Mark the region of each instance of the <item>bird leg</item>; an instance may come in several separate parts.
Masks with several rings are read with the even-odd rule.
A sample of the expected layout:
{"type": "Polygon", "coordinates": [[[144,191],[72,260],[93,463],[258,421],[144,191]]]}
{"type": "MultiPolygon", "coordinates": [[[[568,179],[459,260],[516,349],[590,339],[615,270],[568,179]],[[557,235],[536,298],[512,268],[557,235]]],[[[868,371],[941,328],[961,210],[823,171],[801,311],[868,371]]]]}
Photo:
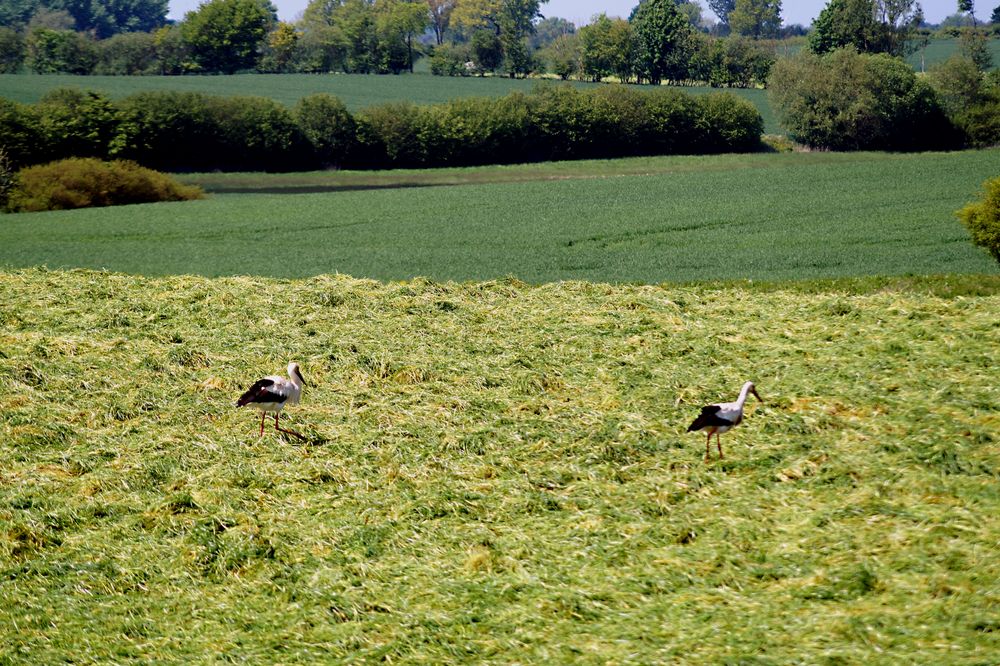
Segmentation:
{"type": "Polygon", "coordinates": [[[720,460],[724,457],[723,454],[721,444],[721,438],[719,433],[717,432],[716,434],[718,451],[720,460]]]}
{"type": "Polygon", "coordinates": [[[306,437],[294,431],[282,428],[278,425],[279,417],[279,413],[275,413],[275,430],[286,433],[294,436],[304,441],[306,440],[306,437]]]}
{"type": "Polygon", "coordinates": [[[707,434],[706,447],[705,461],[710,461],[710,443],[712,434],[711,431],[707,434]]]}
{"type": "Polygon", "coordinates": [[[260,427],[259,438],[263,436],[264,427],[264,423],[266,415],[266,413],[262,411],[261,416],[261,423],[260,427]]]}

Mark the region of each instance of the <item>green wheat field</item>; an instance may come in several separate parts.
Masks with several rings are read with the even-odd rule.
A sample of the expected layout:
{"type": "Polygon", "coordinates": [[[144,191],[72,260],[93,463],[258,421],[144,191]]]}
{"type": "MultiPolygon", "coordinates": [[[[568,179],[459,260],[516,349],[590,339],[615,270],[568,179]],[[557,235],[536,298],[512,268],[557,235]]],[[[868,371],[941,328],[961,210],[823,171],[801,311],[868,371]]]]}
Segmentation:
{"type": "Polygon", "coordinates": [[[980,195],[983,180],[1000,170],[1000,150],[924,154],[796,153],[651,158],[408,172],[328,172],[312,174],[195,174],[183,176],[184,182],[199,183],[215,194],[204,201],[4,216],[0,225],[0,266],[103,269],[145,275],[197,274],[206,276],[255,275],[288,278],[337,273],[376,279],[491,280],[511,275],[530,283],[573,280],[652,283],[709,280],[792,280],[876,275],[997,274],[997,263],[973,244],[953,213],[980,195]]]}

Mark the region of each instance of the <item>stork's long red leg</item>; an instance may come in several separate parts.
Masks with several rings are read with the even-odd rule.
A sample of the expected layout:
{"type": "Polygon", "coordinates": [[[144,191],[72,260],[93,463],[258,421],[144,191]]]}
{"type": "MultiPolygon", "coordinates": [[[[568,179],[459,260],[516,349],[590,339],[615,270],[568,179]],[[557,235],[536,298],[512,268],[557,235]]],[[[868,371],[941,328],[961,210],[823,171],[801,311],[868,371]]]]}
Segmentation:
{"type": "Polygon", "coordinates": [[[723,454],[721,444],[721,438],[719,433],[716,433],[717,440],[717,444],[720,460],[724,457],[723,454]]]}
{"type": "Polygon", "coordinates": [[[710,460],[710,441],[713,432],[709,431],[706,442],[706,450],[705,459],[706,461],[710,460]]]}
{"type": "Polygon", "coordinates": [[[259,438],[263,436],[264,427],[264,423],[266,415],[266,413],[262,411],[261,416],[261,423],[260,427],[259,438]]]}
{"type": "Polygon", "coordinates": [[[275,413],[275,430],[289,434],[290,434],[302,440],[307,440],[304,436],[294,431],[282,428],[278,424],[278,419],[279,413],[275,413]]]}

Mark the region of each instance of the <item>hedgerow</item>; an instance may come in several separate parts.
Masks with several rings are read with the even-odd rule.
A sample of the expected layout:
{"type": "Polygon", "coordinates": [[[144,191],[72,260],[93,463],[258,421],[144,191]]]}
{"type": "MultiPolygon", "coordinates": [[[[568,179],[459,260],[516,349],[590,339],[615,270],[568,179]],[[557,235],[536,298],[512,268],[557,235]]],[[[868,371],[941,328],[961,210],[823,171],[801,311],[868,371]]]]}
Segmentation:
{"type": "Polygon", "coordinates": [[[138,93],[114,103],[95,93],[58,89],[35,107],[25,107],[4,101],[0,107],[1,144],[11,141],[8,151],[16,165],[25,166],[70,157],[122,158],[156,169],[174,171],[296,171],[323,167],[386,168],[465,165],[666,154],[695,154],[756,150],[764,123],[751,103],[726,92],[700,97],[670,90],[641,91],[623,86],[581,91],[567,86],[543,85],[528,94],[514,93],[502,98],[467,98],[436,105],[393,103],[372,107],[352,116],[338,99],[328,96],[305,97],[292,111],[270,99],[258,97],[218,97],[197,93],[166,91],[138,93]]]}

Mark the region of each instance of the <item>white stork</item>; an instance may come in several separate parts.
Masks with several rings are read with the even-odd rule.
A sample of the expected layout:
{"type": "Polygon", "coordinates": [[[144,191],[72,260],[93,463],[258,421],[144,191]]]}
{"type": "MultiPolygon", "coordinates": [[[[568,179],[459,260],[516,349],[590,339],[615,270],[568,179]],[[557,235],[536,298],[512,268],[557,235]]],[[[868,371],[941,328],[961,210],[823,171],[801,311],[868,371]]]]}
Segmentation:
{"type": "Polygon", "coordinates": [[[299,404],[302,388],[305,384],[297,363],[292,362],[287,366],[288,378],[277,376],[268,376],[259,380],[239,398],[236,404],[237,408],[251,404],[262,412],[259,437],[263,435],[265,417],[269,412],[274,414],[275,426],[276,431],[284,432],[305,440],[304,436],[291,430],[279,427],[279,413],[286,404],[299,404]]]}
{"type": "Polygon", "coordinates": [[[753,382],[748,381],[743,385],[737,401],[724,403],[713,404],[702,407],[700,415],[688,427],[687,432],[702,430],[707,432],[705,461],[710,460],[710,442],[712,434],[716,434],[719,458],[723,458],[720,436],[742,422],[743,414],[743,407],[748,396],[751,392],[759,401],[763,402],[756,390],[753,382]]]}

